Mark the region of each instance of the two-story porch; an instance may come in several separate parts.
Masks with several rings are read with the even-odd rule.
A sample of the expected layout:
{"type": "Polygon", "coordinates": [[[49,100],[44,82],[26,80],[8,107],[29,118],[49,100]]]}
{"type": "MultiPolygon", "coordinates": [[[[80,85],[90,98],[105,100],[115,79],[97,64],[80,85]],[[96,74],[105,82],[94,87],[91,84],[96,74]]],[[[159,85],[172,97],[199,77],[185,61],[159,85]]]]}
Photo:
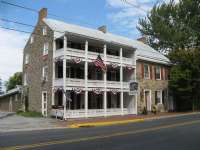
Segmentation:
{"type": "Polygon", "coordinates": [[[93,117],[100,116],[120,115],[127,114],[137,114],[137,104],[136,95],[129,95],[129,81],[136,81],[134,49],[129,50],[126,46],[122,51],[122,48],[113,44],[105,44],[92,40],[85,40],[72,36],[74,37],[64,37],[64,39],[56,39],[54,42],[55,46],[54,52],[53,77],[52,100],[52,108],[51,115],[56,116],[67,118],[93,117]],[[102,59],[108,68],[105,72],[100,68],[95,66],[94,61],[99,54],[102,59]]]}

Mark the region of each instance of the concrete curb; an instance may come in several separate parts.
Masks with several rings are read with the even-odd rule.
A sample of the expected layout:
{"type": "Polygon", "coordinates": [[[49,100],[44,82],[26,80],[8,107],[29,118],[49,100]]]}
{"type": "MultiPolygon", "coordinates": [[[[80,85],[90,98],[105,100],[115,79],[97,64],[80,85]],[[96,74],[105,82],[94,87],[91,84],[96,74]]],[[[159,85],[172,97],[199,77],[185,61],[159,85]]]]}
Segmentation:
{"type": "Polygon", "coordinates": [[[0,116],[0,119],[3,119],[7,117],[15,115],[17,113],[8,113],[3,116],[0,116]]]}
{"type": "Polygon", "coordinates": [[[115,125],[124,124],[131,123],[142,122],[145,120],[142,118],[140,119],[132,119],[126,120],[112,121],[97,122],[85,123],[73,124],[68,127],[70,128],[74,128],[87,127],[91,127],[104,126],[108,126],[115,125]]]}

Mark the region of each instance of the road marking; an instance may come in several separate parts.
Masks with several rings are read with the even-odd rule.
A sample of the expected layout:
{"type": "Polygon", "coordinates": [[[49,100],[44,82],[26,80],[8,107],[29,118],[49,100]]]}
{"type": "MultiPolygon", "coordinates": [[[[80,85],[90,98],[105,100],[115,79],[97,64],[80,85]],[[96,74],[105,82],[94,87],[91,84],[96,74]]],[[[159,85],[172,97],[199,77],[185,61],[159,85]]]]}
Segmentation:
{"type": "Polygon", "coordinates": [[[114,137],[127,135],[134,134],[143,133],[147,132],[160,130],[163,129],[176,127],[188,125],[199,123],[200,123],[200,120],[196,120],[194,121],[178,123],[169,125],[166,125],[160,126],[149,128],[134,131],[130,131],[115,133],[110,134],[106,135],[101,135],[88,137],[78,138],[80,139],[64,140],[55,141],[43,142],[34,144],[30,144],[18,146],[14,146],[10,147],[0,148],[0,150],[17,150],[33,148],[43,147],[52,145],[65,144],[81,142],[93,140],[96,140],[101,139],[114,137]]]}

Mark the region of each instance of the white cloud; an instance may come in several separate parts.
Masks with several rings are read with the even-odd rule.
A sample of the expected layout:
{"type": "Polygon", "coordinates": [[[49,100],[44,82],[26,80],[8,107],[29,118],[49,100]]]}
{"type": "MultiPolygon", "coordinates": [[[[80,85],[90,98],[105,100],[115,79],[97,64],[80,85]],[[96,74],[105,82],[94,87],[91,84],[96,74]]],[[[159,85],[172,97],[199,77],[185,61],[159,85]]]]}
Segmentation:
{"type": "Polygon", "coordinates": [[[23,49],[26,42],[27,36],[26,34],[12,31],[1,29],[0,30],[0,76],[4,81],[7,80],[8,80],[8,78],[16,72],[18,71],[22,71],[22,69],[23,49]]]}
{"type": "Polygon", "coordinates": [[[124,2],[125,0],[110,0],[106,0],[106,3],[111,12],[108,14],[108,18],[113,22],[114,26],[112,27],[117,28],[120,30],[122,30],[126,29],[128,33],[130,31],[132,31],[128,34],[132,37],[134,37],[137,32],[137,36],[139,33],[136,29],[136,28],[138,21],[139,18],[142,17],[146,16],[147,12],[151,9],[154,4],[156,0],[127,0],[126,1],[132,5],[130,5],[124,2]],[[132,33],[132,36],[129,34],[132,33]],[[121,28],[118,27],[120,26],[121,28]],[[133,31],[135,32],[132,32],[133,31]]]}

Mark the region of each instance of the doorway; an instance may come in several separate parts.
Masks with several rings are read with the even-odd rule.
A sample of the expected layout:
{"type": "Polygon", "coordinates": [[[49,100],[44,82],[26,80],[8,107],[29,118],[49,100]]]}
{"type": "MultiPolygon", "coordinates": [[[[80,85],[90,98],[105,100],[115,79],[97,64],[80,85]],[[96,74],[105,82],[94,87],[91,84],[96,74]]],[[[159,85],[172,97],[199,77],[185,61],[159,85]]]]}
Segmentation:
{"type": "Polygon", "coordinates": [[[151,98],[151,91],[149,90],[144,90],[145,106],[146,104],[147,111],[151,111],[151,103],[152,105],[151,98]]]}
{"type": "Polygon", "coordinates": [[[46,92],[42,92],[42,115],[45,117],[47,117],[47,92],[45,91],[46,92]]]}

